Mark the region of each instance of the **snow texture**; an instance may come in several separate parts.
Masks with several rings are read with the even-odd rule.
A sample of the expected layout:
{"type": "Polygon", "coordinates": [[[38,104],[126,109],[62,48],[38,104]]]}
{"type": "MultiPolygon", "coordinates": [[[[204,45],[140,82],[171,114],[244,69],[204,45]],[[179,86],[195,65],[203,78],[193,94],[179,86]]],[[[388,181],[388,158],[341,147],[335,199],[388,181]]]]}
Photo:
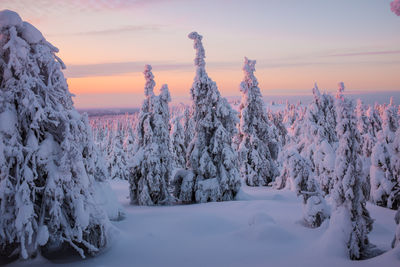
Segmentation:
{"type": "Polygon", "coordinates": [[[339,266],[344,267],[374,267],[378,266],[395,267],[399,265],[399,250],[392,250],[390,246],[396,226],[394,219],[395,211],[370,204],[366,204],[375,220],[373,230],[369,235],[371,241],[386,252],[378,257],[361,261],[352,261],[348,259],[347,251],[342,242],[342,224],[326,221],[319,228],[313,229],[306,228],[298,221],[302,214],[302,204],[294,192],[278,190],[264,187],[249,187],[244,185],[237,201],[233,201],[192,205],[181,205],[157,207],[129,206],[129,187],[127,181],[111,180],[112,189],[116,191],[120,202],[126,208],[127,217],[124,221],[113,223],[122,233],[108,250],[94,258],[89,257],[85,260],[81,261],[64,252],[59,259],[38,258],[32,261],[14,261],[9,267],[52,266],[68,265],[72,267],[117,266],[129,266],[133,264],[139,266],[212,266],[281,266],[286,267],[299,266],[318,267],[322,266],[331,267],[339,266]],[[334,224],[338,231],[332,232],[334,224]]]}

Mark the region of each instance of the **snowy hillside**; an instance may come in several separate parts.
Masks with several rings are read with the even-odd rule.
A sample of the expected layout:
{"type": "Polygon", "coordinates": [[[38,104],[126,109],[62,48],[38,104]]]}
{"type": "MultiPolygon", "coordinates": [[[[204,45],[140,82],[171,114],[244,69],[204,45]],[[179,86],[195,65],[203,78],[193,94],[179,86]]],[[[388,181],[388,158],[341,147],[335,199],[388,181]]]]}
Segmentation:
{"type": "MultiPolygon", "coordinates": [[[[320,228],[312,229],[304,227],[301,222],[302,214],[302,204],[293,192],[266,188],[254,188],[243,186],[237,201],[179,206],[160,207],[130,206],[129,201],[128,182],[114,179],[112,185],[127,213],[126,220],[112,223],[120,231],[111,247],[99,256],[82,260],[78,255],[65,253],[53,261],[42,258],[31,261],[14,263],[9,267],[38,266],[160,266],[302,266],[316,267],[353,266],[374,267],[378,266],[393,267],[398,266],[399,249],[390,251],[370,260],[360,261],[350,261],[340,247],[335,247],[335,236],[329,241],[326,234],[328,225],[324,224],[320,228]]],[[[367,206],[375,220],[374,229],[369,235],[371,243],[375,244],[382,250],[389,250],[395,227],[393,218],[395,211],[372,205],[367,206]]]]}

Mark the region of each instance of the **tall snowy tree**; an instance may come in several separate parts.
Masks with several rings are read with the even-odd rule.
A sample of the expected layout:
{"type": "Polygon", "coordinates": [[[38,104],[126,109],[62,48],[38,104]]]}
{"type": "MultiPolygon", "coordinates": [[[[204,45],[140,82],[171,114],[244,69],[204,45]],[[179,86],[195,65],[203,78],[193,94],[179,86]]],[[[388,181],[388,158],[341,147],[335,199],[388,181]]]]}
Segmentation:
{"type": "Polygon", "coordinates": [[[240,169],[241,175],[248,186],[265,186],[272,182],[279,173],[274,160],[272,156],[268,145],[272,143],[272,139],[270,135],[270,124],[256,77],[254,75],[256,61],[245,58],[243,69],[245,76],[240,85],[240,89],[242,93],[242,100],[239,109],[240,115],[239,132],[237,138],[240,169]]]}
{"type": "Polygon", "coordinates": [[[396,132],[399,128],[399,120],[396,107],[391,100],[390,104],[383,109],[382,130],[377,133],[377,142],[372,151],[371,160],[370,177],[371,175],[371,200],[378,205],[394,209],[397,209],[400,205],[400,184],[398,171],[400,167],[396,166],[399,164],[400,160],[398,160],[399,154],[395,152],[396,147],[397,137],[396,132]]]}
{"type": "Polygon", "coordinates": [[[231,107],[225,98],[221,97],[215,82],[210,79],[207,74],[205,68],[205,52],[202,43],[202,36],[195,32],[191,32],[188,37],[194,41],[194,47],[196,51],[195,63],[196,69],[196,75],[191,90],[191,94],[193,102],[193,114],[192,118],[194,122],[195,135],[188,148],[188,168],[193,170],[195,183],[194,194],[194,200],[197,202],[220,201],[232,200],[236,195],[239,190],[241,185],[236,153],[232,147],[232,138],[236,133],[237,114],[231,107]]]}
{"type": "Polygon", "coordinates": [[[0,233],[0,253],[7,256],[18,254],[24,259],[33,257],[39,253],[66,245],[73,247],[84,258],[86,253],[95,254],[109,243],[109,222],[105,211],[96,204],[95,197],[96,179],[103,180],[95,176],[99,170],[89,124],[74,108],[69,90],[61,69],[66,67],[56,55],[59,50],[46,41],[40,31],[30,24],[22,21],[17,13],[4,9],[0,14],[0,233]]]}
{"type": "MultiPolygon", "coordinates": [[[[311,168],[320,187],[324,194],[329,194],[333,186],[334,167],[337,138],[335,129],[336,123],[336,114],[334,106],[334,97],[329,94],[321,94],[316,83],[313,92],[314,100],[308,106],[303,117],[295,123],[290,131],[290,141],[283,150],[280,161],[284,162],[287,156],[286,152],[288,147],[295,147],[302,157],[308,159],[311,164],[311,168]]],[[[278,188],[284,188],[285,176],[281,176],[274,185],[278,188]]],[[[285,172],[285,165],[281,173],[285,172]]]]}
{"type": "Polygon", "coordinates": [[[360,152],[363,165],[363,175],[366,181],[366,186],[365,191],[367,192],[366,196],[368,200],[369,199],[371,188],[370,180],[370,176],[371,158],[372,150],[376,142],[376,139],[371,131],[370,121],[365,112],[364,106],[361,100],[358,98],[356,108],[357,126],[358,132],[359,130],[361,140],[359,140],[361,148],[360,152]]]}
{"type": "Polygon", "coordinates": [[[359,156],[360,146],[357,140],[360,140],[354,112],[353,102],[347,99],[343,95],[344,87],[343,83],[340,83],[337,95],[336,102],[337,125],[336,129],[339,140],[339,146],[337,150],[337,155],[335,163],[335,168],[334,185],[332,195],[334,202],[334,209],[331,216],[335,219],[342,218],[340,223],[350,259],[361,259],[367,257],[370,252],[371,245],[368,239],[368,234],[372,229],[373,220],[370,218],[368,210],[366,208],[366,197],[363,191],[363,184],[366,183],[362,175],[362,163],[359,156]]]}
{"type": "Polygon", "coordinates": [[[129,184],[130,182],[130,199],[132,204],[145,205],[154,205],[167,204],[169,200],[169,196],[167,188],[171,169],[171,159],[169,147],[169,118],[168,103],[170,100],[168,88],[164,85],[159,96],[155,96],[153,91],[155,86],[154,76],[150,65],[145,65],[144,75],[146,80],[145,91],[145,96],[139,116],[137,127],[137,137],[135,141],[135,154],[130,165],[129,184]]]}

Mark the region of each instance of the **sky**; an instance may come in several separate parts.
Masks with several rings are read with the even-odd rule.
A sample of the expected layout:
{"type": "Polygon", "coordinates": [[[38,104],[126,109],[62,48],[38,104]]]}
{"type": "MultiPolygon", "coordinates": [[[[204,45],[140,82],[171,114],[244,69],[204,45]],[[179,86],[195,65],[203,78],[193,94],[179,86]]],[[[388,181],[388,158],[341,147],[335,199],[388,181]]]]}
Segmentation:
{"type": "Polygon", "coordinates": [[[335,91],[338,82],[343,81],[349,92],[358,93],[400,92],[400,17],[390,10],[390,0],[229,0],[12,0],[0,0],[0,9],[10,9],[19,13],[23,20],[30,22],[38,28],[51,43],[60,49],[59,55],[68,66],[64,72],[71,92],[75,94],[74,102],[78,108],[109,107],[130,107],[139,106],[143,98],[144,78],[142,72],[146,63],[152,65],[156,83],[156,94],[163,83],[169,84],[173,102],[187,101],[190,97],[190,88],[195,74],[193,41],[187,38],[188,33],[196,31],[203,35],[208,74],[217,84],[223,96],[240,96],[239,85],[243,77],[242,65],[245,57],[257,60],[256,73],[263,94],[277,96],[310,94],[315,81],[322,90],[335,91]]]}

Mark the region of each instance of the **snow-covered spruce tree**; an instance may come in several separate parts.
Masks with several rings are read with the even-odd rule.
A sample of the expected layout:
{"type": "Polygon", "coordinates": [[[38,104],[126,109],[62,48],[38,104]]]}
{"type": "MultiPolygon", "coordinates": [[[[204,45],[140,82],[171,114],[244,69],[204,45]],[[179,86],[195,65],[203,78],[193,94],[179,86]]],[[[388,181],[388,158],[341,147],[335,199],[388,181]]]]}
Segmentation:
{"type": "Polygon", "coordinates": [[[184,137],[185,139],[183,128],[180,122],[181,118],[181,117],[178,116],[173,119],[172,126],[170,134],[171,144],[171,149],[174,160],[174,164],[176,168],[185,168],[186,164],[186,148],[184,142],[184,137]]]}
{"type": "Polygon", "coordinates": [[[207,74],[205,68],[205,52],[202,43],[202,36],[195,32],[191,32],[188,37],[194,41],[194,47],[196,50],[195,66],[197,67],[196,74],[191,90],[191,94],[193,102],[193,113],[192,118],[194,122],[195,135],[188,148],[187,167],[193,171],[195,184],[194,193],[194,200],[197,202],[220,201],[225,201],[234,199],[241,186],[240,176],[238,168],[237,155],[232,146],[232,138],[236,133],[237,114],[231,107],[225,98],[221,97],[215,82],[210,79],[207,74]]]}
{"type": "Polygon", "coordinates": [[[357,124],[357,128],[360,134],[361,139],[359,140],[361,148],[360,152],[363,165],[363,175],[366,181],[366,186],[365,191],[367,192],[366,196],[368,200],[369,198],[371,189],[370,178],[370,174],[371,158],[372,150],[376,142],[376,138],[372,135],[370,122],[365,112],[364,106],[361,100],[359,98],[357,101],[356,110],[357,124]]]}
{"type": "Polygon", "coordinates": [[[369,119],[369,130],[370,134],[374,137],[377,137],[378,133],[378,132],[382,130],[382,121],[377,105],[373,106],[369,106],[369,107],[367,110],[366,114],[369,119]]]}
{"type": "Polygon", "coordinates": [[[115,133],[113,136],[111,151],[110,156],[108,160],[108,172],[110,176],[110,179],[119,179],[126,180],[128,179],[127,162],[127,157],[125,153],[124,146],[124,138],[122,126],[120,122],[117,122],[114,129],[115,133]]]}
{"type": "Polygon", "coordinates": [[[17,13],[4,9],[0,14],[0,233],[0,254],[8,256],[17,255],[24,259],[33,257],[39,253],[66,245],[73,247],[84,258],[85,253],[95,254],[109,243],[109,223],[106,213],[95,203],[96,161],[89,123],[75,110],[66,81],[61,70],[65,66],[55,54],[58,50],[44,39],[43,35],[33,25],[22,21],[17,13]]]}
{"type": "Polygon", "coordinates": [[[396,153],[395,148],[397,140],[396,132],[399,128],[399,119],[397,113],[397,109],[391,100],[391,103],[383,109],[382,130],[377,133],[377,138],[378,140],[372,151],[371,160],[370,177],[371,175],[371,200],[378,205],[397,210],[400,205],[400,190],[399,171],[400,167],[398,165],[400,162],[399,158],[400,154],[396,153]]]}
{"type": "MultiPolygon", "coordinates": [[[[335,129],[336,123],[334,103],[334,97],[329,94],[321,94],[316,83],[313,92],[314,100],[308,106],[303,117],[298,120],[289,131],[289,137],[290,141],[286,146],[280,156],[281,160],[278,161],[284,162],[287,156],[286,153],[289,147],[295,147],[301,156],[309,160],[311,164],[311,168],[320,187],[324,194],[329,194],[333,186],[335,153],[337,138],[335,129]]],[[[281,176],[286,170],[284,165],[280,177],[275,183],[275,187],[279,189],[285,187],[285,176],[281,176]]]]}
{"type": "Polygon", "coordinates": [[[271,126],[274,126],[275,129],[272,129],[276,131],[275,138],[276,140],[273,145],[277,146],[277,151],[275,152],[276,156],[275,160],[276,160],[280,149],[281,151],[282,147],[286,145],[288,137],[288,132],[286,127],[283,122],[283,112],[277,111],[279,112],[273,112],[270,110],[267,112],[270,123],[271,121],[271,126]]]}
{"type": "Polygon", "coordinates": [[[131,162],[134,155],[135,143],[134,138],[133,129],[128,129],[128,130],[125,135],[123,143],[123,147],[126,157],[126,163],[127,179],[129,176],[129,163],[131,162]]]}
{"type": "Polygon", "coordinates": [[[313,228],[319,227],[325,219],[329,217],[329,212],[325,201],[322,195],[322,193],[311,169],[311,164],[308,159],[302,157],[295,148],[288,148],[285,159],[284,166],[285,166],[284,171],[278,179],[283,179],[281,176],[286,176],[284,180],[286,182],[285,187],[296,192],[297,195],[302,197],[303,201],[303,218],[306,225],[313,228]]]}
{"type": "Polygon", "coordinates": [[[368,234],[372,229],[373,220],[370,218],[368,210],[366,208],[366,197],[363,191],[363,184],[366,183],[362,174],[362,163],[359,156],[360,146],[357,140],[360,140],[354,112],[353,101],[346,99],[343,95],[344,85],[340,82],[336,102],[337,126],[336,128],[339,140],[335,165],[334,188],[333,186],[332,197],[334,201],[334,206],[332,216],[335,220],[341,219],[342,230],[350,259],[355,260],[364,258],[369,255],[371,246],[368,239],[368,234]]]}
{"type": "MultiPolygon", "coordinates": [[[[188,148],[191,141],[193,140],[194,136],[194,122],[192,118],[192,110],[193,106],[186,106],[185,110],[184,111],[183,120],[184,138],[184,142],[185,148],[188,148]]],[[[187,158],[186,161],[187,163],[187,158]]]]}
{"type": "Polygon", "coordinates": [[[271,155],[268,145],[272,140],[269,134],[270,125],[260,90],[258,86],[258,82],[254,74],[256,61],[245,58],[243,69],[245,76],[240,85],[240,89],[242,93],[242,99],[239,108],[240,115],[239,132],[237,138],[240,169],[241,175],[248,186],[265,186],[272,182],[279,173],[276,164],[271,155]]]}
{"type": "Polygon", "coordinates": [[[135,154],[130,165],[129,181],[130,185],[130,200],[132,204],[145,205],[154,205],[167,204],[169,198],[167,186],[171,169],[170,164],[168,124],[165,123],[167,117],[165,108],[168,108],[169,95],[167,87],[163,88],[160,96],[155,96],[153,91],[155,86],[154,76],[150,65],[145,66],[144,74],[146,81],[145,90],[145,98],[140,111],[136,130],[135,149],[135,154]]]}

